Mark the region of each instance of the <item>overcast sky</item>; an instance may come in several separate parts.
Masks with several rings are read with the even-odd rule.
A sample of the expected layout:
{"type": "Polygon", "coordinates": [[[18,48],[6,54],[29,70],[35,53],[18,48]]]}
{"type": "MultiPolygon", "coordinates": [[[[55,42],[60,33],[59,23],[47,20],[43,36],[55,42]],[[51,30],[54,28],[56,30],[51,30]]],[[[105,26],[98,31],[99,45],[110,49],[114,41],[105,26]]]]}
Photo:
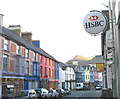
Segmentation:
{"type": "Polygon", "coordinates": [[[4,19],[3,23],[6,28],[10,25],[21,25],[22,29],[22,31],[26,31],[30,32],[31,31],[33,35],[33,40],[40,40],[40,45],[42,49],[43,49],[51,55],[55,57],[58,61],[65,62],[72,58],[76,55],[81,55],[87,57],[92,57],[96,55],[100,55],[101,53],[101,40],[100,36],[92,36],[86,32],[85,31],[83,27],[83,18],[84,18],[86,14],[88,14],[90,10],[106,10],[107,8],[100,3],[103,3],[108,6],[108,0],[0,0],[1,2],[0,9],[0,13],[4,15],[4,19]]]}

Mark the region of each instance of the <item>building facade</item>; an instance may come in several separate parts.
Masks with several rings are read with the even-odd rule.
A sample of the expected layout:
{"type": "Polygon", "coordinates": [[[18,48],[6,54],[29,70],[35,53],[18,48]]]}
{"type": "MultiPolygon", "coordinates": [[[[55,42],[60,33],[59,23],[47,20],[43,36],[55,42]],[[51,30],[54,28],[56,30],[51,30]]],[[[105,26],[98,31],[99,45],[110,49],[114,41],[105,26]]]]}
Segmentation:
{"type": "Polygon", "coordinates": [[[76,83],[75,78],[75,72],[73,68],[69,66],[66,66],[65,73],[65,88],[68,88],[73,90],[74,88],[75,90],[75,83],[76,85],[75,81],[76,83]]]}
{"type": "MultiPolygon", "coordinates": [[[[2,96],[9,96],[7,97],[19,96],[19,92],[24,89],[28,89],[37,88],[39,87],[40,78],[39,71],[40,63],[38,59],[39,53],[40,55],[40,50],[31,44],[26,40],[24,39],[27,39],[22,36],[21,27],[18,25],[10,26],[9,29],[3,27],[2,30],[2,50],[2,55],[1,53],[2,59],[3,61],[1,65],[2,67],[2,96]]],[[[27,34],[29,34],[28,32],[27,34]]],[[[29,37],[28,35],[27,37],[29,37]]],[[[31,40],[30,38],[29,40],[31,40]]]]}

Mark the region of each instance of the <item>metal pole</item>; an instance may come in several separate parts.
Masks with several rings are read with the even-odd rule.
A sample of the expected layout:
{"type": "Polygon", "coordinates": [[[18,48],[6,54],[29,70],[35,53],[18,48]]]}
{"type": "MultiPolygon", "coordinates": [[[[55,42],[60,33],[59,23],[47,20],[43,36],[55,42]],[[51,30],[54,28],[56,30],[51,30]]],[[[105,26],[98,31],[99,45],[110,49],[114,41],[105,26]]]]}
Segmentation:
{"type": "Polygon", "coordinates": [[[117,83],[117,79],[118,81],[117,76],[118,78],[117,73],[117,65],[118,63],[117,58],[117,54],[116,49],[118,45],[117,46],[116,36],[116,32],[115,28],[116,30],[116,25],[115,20],[116,22],[115,17],[115,0],[110,1],[110,0],[109,1],[109,16],[110,20],[109,18],[110,26],[110,31],[112,34],[112,45],[113,59],[112,68],[111,66],[112,72],[112,83],[113,97],[117,97],[118,96],[118,92],[117,89],[118,91],[117,83]]]}

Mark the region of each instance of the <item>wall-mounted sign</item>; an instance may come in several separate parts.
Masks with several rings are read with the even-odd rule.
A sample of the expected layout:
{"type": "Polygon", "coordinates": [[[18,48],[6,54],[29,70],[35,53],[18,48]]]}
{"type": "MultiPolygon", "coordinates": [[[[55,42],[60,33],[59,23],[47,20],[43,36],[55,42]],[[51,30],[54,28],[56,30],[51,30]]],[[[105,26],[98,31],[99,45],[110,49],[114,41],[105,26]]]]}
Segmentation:
{"type": "Polygon", "coordinates": [[[96,71],[99,72],[104,72],[104,64],[102,63],[97,63],[96,66],[96,71]]]}
{"type": "Polygon", "coordinates": [[[91,34],[97,34],[105,30],[106,26],[106,22],[107,24],[106,19],[106,18],[102,13],[97,11],[92,11],[94,12],[91,12],[85,16],[85,17],[83,21],[83,26],[85,30],[86,31],[91,34]]]}

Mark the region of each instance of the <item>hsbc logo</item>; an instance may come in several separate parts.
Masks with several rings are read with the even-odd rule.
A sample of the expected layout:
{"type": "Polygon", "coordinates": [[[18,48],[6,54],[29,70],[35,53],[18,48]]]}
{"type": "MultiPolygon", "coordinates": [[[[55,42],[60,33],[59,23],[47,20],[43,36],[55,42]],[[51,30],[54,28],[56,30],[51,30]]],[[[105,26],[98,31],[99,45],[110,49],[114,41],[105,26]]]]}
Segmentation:
{"type": "Polygon", "coordinates": [[[106,25],[106,19],[104,15],[101,14],[103,13],[97,12],[90,12],[84,19],[83,24],[84,28],[88,33],[95,34],[99,33],[105,29],[106,25]]]}
{"type": "Polygon", "coordinates": [[[89,20],[94,21],[98,19],[100,17],[96,16],[91,16],[89,19],[89,20]]]}

